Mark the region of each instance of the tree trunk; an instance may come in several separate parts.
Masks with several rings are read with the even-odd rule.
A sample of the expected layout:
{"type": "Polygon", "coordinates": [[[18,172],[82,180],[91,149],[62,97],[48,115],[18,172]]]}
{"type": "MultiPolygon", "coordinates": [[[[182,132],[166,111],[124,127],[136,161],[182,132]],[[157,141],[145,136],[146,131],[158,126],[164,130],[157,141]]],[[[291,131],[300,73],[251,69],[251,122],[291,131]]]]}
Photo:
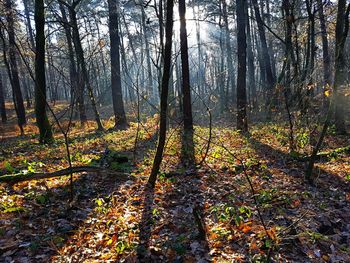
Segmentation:
{"type": "Polygon", "coordinates": [[[30,17],[29,4],[29,0],[23,0],[24,11],[26,20],[26,25],[29,37],[30,45],[31,43],[31,47],[34,51],[35,47],[34,36],[32,27],[30,17]]]}
{"type": "Polygon", "coordinates": [[[146,14],[143,5],[141,5],[141,12],[142,28],[145,45],[146,58],[147,68],[147,81],[149,90],[151,94],[151,102],[158,103],[159,103],[159,98],[156,86],[153,83],[152,65],[151,60],[150,48],[148,40],[147,32],[146,19],[146,14]]]}
{"type": "Polygon", "coordinates": [[[275,79],[273,75],[271,64],[271,61],[268,49],[265,32],[264,25],[264,23],[260,14],[260,12],[257,0],[252,0],[253,8],[254,8],[255,16],[258,28],[259,38],[260,36],[261,49],[266,78],[265,88],[267,93],[267,106],[269,110],[270,110],[272,106],[276,103],[274,99],[273,98],[273,91],[275,83],[275,79]]]}
{"type": "MultiPolygon", "coordinates": [[[[69,9],[71,19],[72,33],[75,50],[77,58],[77,62],[79,66],[80,72],[78,73],[82,75],[80,77],[81,81],[82,82],[78,84],[80,85],[84,85],[87,89],[94,115],[98,130],[103,130],[103,128],[97,108],[96,102],[95,99],[89,78],[87,70],[85,61],[84,54],[80,38],[75,8],[71,7],[69,9]]],[[[83,96],[83,92],[80,92],[80,96],[83,96]]],[[[80,88],[83,89],[83,87],[80,88]]]]}
{"type": "Polygon", "coordinates": [[[26,115],[21,88],[20,89],[19,73],[17,63],[17,53],[15,37],[14,22],[14,15],[15,17],[12,0],[6,0],[5,4],[7,11],[7,15],[6,17],[8,25],[9,55],[9,77],[11,82],[13,93],[14,100],[15,104],[15,108],[18,120],[18,124],[21,130],[22,135],[23,133],[23,127],[26,123],[26,115]]]}
{"type": "MultiPolygon", "coordinates": [[[[234,98],[236,94],[235,79],[235,74],[233,64],[231,43],[231,39],[230,35],[228,17],[227,4],[226,0],[222,0],[222,5],[223,17],[225,29],[225,36],[227,63],[228,72],[227,77],[227,85],[226,96],[228,97],[231,88],[232,96],[234,98]]],[[[226,102],[228,102],[228,98],[227,98],[226,102]]],[[[228,108],[228,105],[226,105],[226,108],[228,108]]]]}
{"type": "Polygon", "coordinates": [[[244,5],[245,5],[244,0],[237,0],[236,2],[237,6],[236,10],[237,18],[237,53],[238,63],[237,86],[237,129],[247,133],[248,129],[246,108],[247,101],[246,92],[246,63],[247,65],[246,59],[247,53],[246,48],[247,50],[246,31],[246,14],[244,5]]]}
{"type": "Polygon", "coordinates": [[[188,45],[186,24],[186,20],[185,16],[186,12],[186,7],[185,0],[179,0],[180,31],[180,44],[181,54],[182,76],[182,90],[183,110],[183,114],[184,130],[182,144],[182,158],[185,164],[189,166],[193,166],[195,161],[194,156],[193,129],[192,107],[191,96],[190,79],[190,75],[188,53],[188,45]]]}
{"type": "Polygon", "coordinates": [[[109,26],[110,40],[111,72],[111,78],[113,106],[115,118],[115,128],[120,129],[125,129],[127,126],[126,116],[125,114],[122,93],[121,77],[120,62],[120,54],[119,45],[120,41],[118,23],[118,17],[117,4],[116,0],[108,0],[109,14],[109,26]]]}
{"type": "Polygon", "coordinates": [[[326,22],[323,9],[323,1],[321,0],[317,0],[318,2],[318,11],[319,15],[321,32],[322,40],[323,60],[323,69],[324,87],[330,86],[331,84],[331,65],[329,51],[329,46],[328,42],[327,31],[326,22]]]}
{"type": "Polygon", "coordinates": [[[87,118],[85,109],[84,98],[84,93],[83,86],[79,84],[77,68],[75,60],[75,56],[73,47],[71,27],[68,20],[65,8],[61,2],[59,2],[59,5],[62,17],[62,21],[67,41],[68,50],[68,54],[70,63],[69,67],[71,88],[71,97],[72,101],[77,101],[79,113],[80,121],[83,126],[87,122],[87,118]]]}
{"type": "Polygon", "coordinates": [[[45,67],[45,35],[44,28],[45,24],[44,5],[44,0],[35,0],[35,23],[36,35],[35,40],[36,44],[35,48],[36,52],[35,61],[35,110],[36,122],[40,132],[39,141],[41,143],[47,143],[52,142],[53,136],[50,123],[49,123],[46,111],[46,90],[45,67]]]}
{"type": "Polygon", "coordinates": [[[250,88],[250,93],[252,104],[252,108],[255,109],[257,105],[257,99],[255,77],[255,73],[254,56],[252,44],[252,35],[248,10],[248,4],[245,4],[246,20],[246,27],[247,47],[247,55],[248,75],[248,85],[250,88]]]}
{"type": "Polygon", "coordinates": [[[160,118],[159,139],[156,154],[154,160],[151,174],[149,178],[148,183],[151,187],[154,187],[156,182],[161,163],[166,139],[167,119],[168,93],[169,87],[169,83],[171,72],[172,50],[172,44],[173,22],[173,14],[174,0],[167,0],[166,17],[166,41],[164,51],[164,68],[162,77],[161,100],[160,118]]]}
{"type": "Polygon", "coordinates": [[[2,80],[2,73],[0,70],[0,110],[2,123],[6,123],[7,122],[7,118],[5,102],[5,92],[2,80]]]}

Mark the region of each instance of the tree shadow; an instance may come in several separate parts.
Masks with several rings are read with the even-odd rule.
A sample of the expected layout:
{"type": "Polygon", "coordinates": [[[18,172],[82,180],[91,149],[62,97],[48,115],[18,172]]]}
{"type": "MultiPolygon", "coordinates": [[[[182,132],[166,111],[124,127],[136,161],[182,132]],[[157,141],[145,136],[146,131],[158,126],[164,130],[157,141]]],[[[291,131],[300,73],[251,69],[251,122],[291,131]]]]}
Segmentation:
{"type": "MultiPolygon", "coordinates": [[[[131,187],[137,178],[130,176],[122,176],[119,169],[115,173],[83,174],[74,176],[74,201],[69,204],[70,191],[67,176],[54,181],[54,185],[48,187],[45,181],[23,183],[8,190],[8,195],[14,196],[19,195],[23,197],[20,211],[14,213],[2,214],[0,218],[1,223],[8,227],[1,228],[4,232],[0,237],[0,246],[4,248],[4,245],[12,242],[13,246],[6,246],[6,250],[1,251],[3,259],[11,261],[24,260],[31,262],[49,262],[51,257],[56,257],[64,261],[75,261],[78,254],[82,255],[94,247],[98,254],[103,252],[103,240],[109,238],[107,230],[107,234],[97,228],[95,217],[103,218],[108,211],[121,202],[126,201],[125,191],[131,187]],[[71,240],[78,233],[79,239],[71,240]],[[66,254],[60,254],[63,248],[66,254]],[[89,238],[93,240],[89,242],[89,238]]],[[[136,150],[138,160],[142,160],[144,152],[153,147],[152,138],[140,140],[136,150]]],[[[120,168],[136,171],[137,168],[130,158],[127,164],[122,164],[120,168]]],[[[131,156],[135,148],[130,150],[115,152],[122,156],[131,156]]],[[[118,222],[111,222],[108,227],[114,226],[118,222]]],[[[87,134],[86,139],[91,137],[87,134]]]]}
{"type": "Polygon", "coordinates": [[[286,194],[289,199],[294,194],[297,201],[290,206],[285,211],[284,220],[278,219],[279,207],[283,208],[284,205],[280,206],[276,204],[270,209],[263,210],[265,217],[274,218],[273,224],[281,224],[287,226],[290,232],[284,234],[291,239],[279,249],[290,255],[292,250],[294,255],[301,256],[300,260],[308,256],[305,251],[309,241],[302,245],[297,237],[306,233],[316,233],[325,239],[318,239],[313,241],[314,246],[318,247],[322,253],[337,253],[345,255],[340,247],[347,243],[349,239],[345,236],[340,241],[338,233],[347,232],[347,224],[350,212],[347,195],[350,191],[350,186],[348,182],[338,174],[327,171],[318,166],[314,168],[318,175],[315,179],[315,186],[308,184],[304,177],[304,174],[307,162],[303,162],[282,151],[249,136],[248,139],[255,151],[257,156],[267,161],[267,166],[273,174],[268,184],[268,190],[273,185],[281,197],[286,194]],[[335,247],[333,250],[338,252],[332,252],[328,246],[332,241],[335,247]]]}
{"type": "MultiPolygon", "coordinates": [[[[256,153],[260,157],[268,160],[271,168],[279,169],[279,170],[283,167],[289,166],[293,168],[288,172],[287,170],[287,174],[298,177],[302,179],[304,178],[304,173],[306,168],[307,162],[298,160],[290,155],[267,144],[265,144],[249,135],[248,139],[256,153]]],[[[315,189],[322,189],[329,190],[330,186],[334,187],[338,187],[344,191],[350,191],[350,187],[349,182],[339,175],[325,170],[319,167],[315,167],[314,169],[318,176],[316,176],[316,184],[315,189]]],[[[322,160],[315,163],[322,163],[322,160]]],[[[305,186],[307,183],[305,180],[305,186]]]]}
{"type": "MultiPolygon", "coordinates": [[[[198,216],[201,217],[202,209],[204,206],[204,199],[201,192],[202,183],[201,178],[195,169],[190,169],[186,170],[180,163],[176,168],[167,173],[160,173],[155,189],[145,188],[144,193],[143,207],[139,237],[140,242],[137,251],[138,258],[139,262],[210,262],[211,258],[209,254],[209,246],[206,238],[200,235],[203,230],[199,229],[198,223],[198,216]]],[[[200,222],[204,223],[203,217],[200,222]]],[[[178,156],[182,155],[178,152],[178,156]]],[[[179,152],[181,151],[179,146],[179,152]]]]}

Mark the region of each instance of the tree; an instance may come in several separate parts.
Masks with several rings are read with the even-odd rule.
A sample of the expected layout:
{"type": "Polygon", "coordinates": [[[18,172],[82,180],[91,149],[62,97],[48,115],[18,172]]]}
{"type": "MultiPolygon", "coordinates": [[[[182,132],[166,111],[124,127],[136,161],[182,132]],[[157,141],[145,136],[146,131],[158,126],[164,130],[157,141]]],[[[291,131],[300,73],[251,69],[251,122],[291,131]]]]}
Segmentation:
{"type": "Polygon", "coordinates": [[[108,0],[109,18],[109,23],[110,45],[111,67],[111,81],[112,95],[113,107],[115,118],[115,128],[121,129],[125,129],[127,126],[127,122],[124,107],[122,93],[120,62],[120,52],[119,47],[120,41],[118,23],[118,19],[117,0],[108,0]]]}
{"type": "Polygon", "coordinates": [[[227,62],[228,73],[227,78],[227,87],[225,96],[223,97],[227,98],[224,100],[225,104],[225,108],[227,111],[228,105],[228,97],[230,89],[234,97],[236,91],[235,88],[235,73],[233,67],[232,51],[231,42],[230,31],[229,26],[227,4],[227,0],[221,0],[222,2],[222,8],[223,16],[225,31],[226,56],[227,62]]]}
{"type": "Polygon", "coordinates": [[[243,0],[236,0],[237,7],[236,5],[237,23],[237,52],[238,62],[237,85],[237,129],[246,132],[248,131],[247,116],[246,110],[247,106],[246,85],[246,71],[247,63],[246,59],[247,55],[246,25],[246,14],[244,6],[246,2],[243,0]]]}
{"type": "MultiPolygon", "coordinates": [[[[20,89],[19,72],[17,62],[17,50],[15,36],[14,22],[15,12],[14,12],[12,0],[6,0],[5,5],[6,9],[6,13],[8,41],[8,51],[9,61],[5,56],[4,58],[8,71],[8,73],[13,93],[13,99],[16,113],[19,127],[22,135],[24,132],[23,126],[26,124],[26,115],[21,88],[20,89]]],[[[5,46],[5,40],[2,33],[3,43],[5,46]]],[[[6,48],[4,48],[4,55],[6,52],[6,48]]]]}
{"type": "Polygon", "coordinates": [[[338,7],[336,27],[335,59],[335,74],[334,79],[335,113],[335,126],[337,133],[342,134],[346,134],[345,115],[345,104],[344,97],[345,97],[343,93],[348,84],[347,80],[348,76],[346,65],[345,44],[349,29],[349,21],[350,3],[346,8],[346,0],[338,0],[338,7]]]}
{"type": "Polygon", "coordinates": [[[322,40],[323,64],[324,84],[325,86],[330,85],[331,85],[331,64],[329,52],[329,46],[328,42],[327,31],[326,22],[324,14],[323,1],[321,0],[317,0],[318,4],[318,10],[320,22],[320,25],[322,40]]]}
{"type": "Polygon", "coordinates": [[[272,99],[273,94],[273,90],[275,83],[275,78],[273,74],[272,69],[270,57],[268,50],[264,25],[264,22],[261,16],[258,3],[257,0],[252,0],[252,4],[254,9],[255,16],[258,28],[258,31],[260,39],[263,64],[259,66],[263,67],[263,72],[266,76],[266,81],[265,85],[267,98],[267,107],[270,108],[274,102],[272,99]]]}
{"type": "Polygon", "coordinates": [[[82,1],[80,0],[75,0],[70,6],[66,3],[61,1],[61,3],[66,5],[68,8],[70,16],[70,24],[72,28],[72,37],[76,54],[78,67],[79,81],[80,90],[79,93],[79,99],[83,104],[84,87],[87,89],[94,115],[98,130],[103,130],[103,126],[100,118],[92,87],[91,86],[90,80],[84,56],[84,53],[81,41],[80,36],[78,25],[76,9],[77,5],[82,1]]]}
{"type": "Polygon", "coordinates": [[[5,102],[5,95],[4,88],[2,80],[2,73],[0,70],[0,111],[2,123],[6,123],[7,122],[7,118],[5,102]]]}
{"type": "Polygon", "coordinates": [[[39,129],[39,139],[40,143],[48,143],[53,140],[53,136],[51,127],[47,116],[46,109],[46,89],[45,66],[45,36],[44,27],[45,23],[44,6],[44,0],[35,0],[35,26],[36,32],[35,41],[36,45],[35,50],[36,50],[35,63],[35,113],[37,125],[39,129]]]}
{"type": "Polygon", "coordinates": [[[183,126],[184,130],[183,133],[182,148],[183,160],[189,165],[193,165],[195,160],[194,159],[194,154],[193,131],[193,123],[191,97],[190,78],[190,74],[188,54],[188,45],[186,23],[186,7],[185,0],[179,0],[180,31],[180,43],[181,55],[182,77],[182,90],[183,112],[183,126]]]}
{"type": "Polygon", "coordinates": [[[173,14],[174,0],[167,0],[166,14],[165,43],[164,54],[163,75],[162,75],[160,111],[160,121],[159,136],[156,154],[154,158],[151,174],[149,178],[148,183],[151,187],[154,187],[156,182],[161,163],[166,139],[167,119],[168,96],[170,75],[171,75],[172,48],[173,18],[173,14]]]}
{"type": "Polygon", "coordinates": [[[344,111],[342,103],[342,95],[340,95],[340,92],[344,87],[347,83],[347,73],[345,59],[345,52],[344,47],[349,28],[349,21],[350,5],[349,3],[346,9],[346,0],[338,0],[338,6],[336,28],[335,70],[334,81],[334,93],[332,96],[328,111],[324,125],[316,146],[314,148],[305,173],[307,181],[313,185],[314,181],[312,174],[317,155],[322,146],[324,138],[326,135],[329,126],[331,122],[331,116],[335,107],[335,121],[336,131],[339,133],[346,133],[346,130],[344,116],[344,111]]]}
{"type": "Polygon", "coordinates": [[[252,108],[255,108],[257,105],[257,97],[256,90],[257,92],[255,73],[254,55],[253,50],[252,32],[251,29],[249,16],[248,4],[245,4],[246,20],[246,26],[247,46],[247,58],[248,76],[247,81],[248,79],[249,95],[249,101],[251,104],[252,108]]]}
{"type": "Polygon", "coordinates": [[[71,99],[75,101],[76,100],[78,105],[79,115],[82,126],[87,120],[84,103],[83,92],[80,94],[82,89],[78,86],[78,76],[77,69],[74,52],[72,40],[72,32],[67,16],[65,6],[59,1],[59,7],[61,14],[61,21],[64,29],[67,42],[68,52],[69,63],[69,67],[70,87],[71,85],[70,91],[71,99]]]}
{"type": "Polygon", "coordinates": [[[31,48],[35,49],[34,36],[31,23],[30,16],[30,2],[32,1],[26,0],[22,0],[23,4],[25,17],[26,21],[27,32],[29,36],[29,40],[31,45],[31,48]]]}

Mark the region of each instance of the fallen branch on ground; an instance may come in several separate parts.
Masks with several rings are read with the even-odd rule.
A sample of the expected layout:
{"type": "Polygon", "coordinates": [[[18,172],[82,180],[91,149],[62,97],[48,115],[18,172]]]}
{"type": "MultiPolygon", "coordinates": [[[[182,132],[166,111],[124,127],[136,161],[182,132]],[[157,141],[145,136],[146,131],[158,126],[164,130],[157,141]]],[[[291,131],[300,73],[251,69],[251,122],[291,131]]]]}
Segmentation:
{"type": "MultiPolygon", "coordinates": [[[[99,167],[87,166],[79,166],[77,167],[67,168],[57,171],[49,173],[38,173],[16,174],[6,175],[0,176],[0,183],[12,183],[10,184],[26,181],[44,179],[48,179],[50,178],[64,176],[76,173],[85,172],[89,172],[96,173],[107,172],[105,173],[109,172],[103,168],[99,167]]],[[[127,174],[125,173],[117,173],[118,175],[127,176],[127,174]]],[[[112,173],[115,174],[115,172],[112,173]]]]}

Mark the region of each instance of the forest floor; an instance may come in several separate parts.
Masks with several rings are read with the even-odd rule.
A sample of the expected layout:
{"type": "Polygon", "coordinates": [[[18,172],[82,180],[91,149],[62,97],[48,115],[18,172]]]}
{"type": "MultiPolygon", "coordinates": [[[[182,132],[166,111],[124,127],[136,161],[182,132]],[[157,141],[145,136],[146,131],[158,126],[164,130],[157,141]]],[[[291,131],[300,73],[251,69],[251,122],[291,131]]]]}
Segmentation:
{"type": "MultiPolygon", "coordinates": [[[[305,163],[288,151],[288,134],[287,125],[259,124],[251,126],[249,135],[244,136],[230,128],[213,128],[208,155],[199,167],[186,170],[180,163],[181,143],[178,126],[169,129],[164,159],[155,189],[151,190],[145,186],[151,169],[156,143],[157,120],[150,118],[141,125],[131,122],[128,130],[96,133],[92,121],[83,129],[78,122],[73,122],[69,143],[72,155],[71,159],[74,165],[102,165],[110,172],[74,174],[74,199],[70,201],[70,189],[69,176],[0,186],[0,262],[266,262],[268,258],[275,262],[350,262],[350,152],[333,151],[350,144],[348,136],[335,136],[331,129],[325,140],[323,151],[331,153],[318,161],[315,170],[316,181],[314,186],[307,184],[304,177],[305,163]]],[[[19,136],[13,121],[0,127],[0,174],[56,171],[68,167],[63,137],[57,129],[53,145],[40,145],[37,141],[37,130],[32,118],[26,127],[24,136],[19,136]]],[[[202,161],[208,144],[209,127],[195,127],[196,161],[202,161]]],[[[299,157],[310,152],[308,133],[306,129],[298,129],[295,134],[299,157]]],[[[111,123],[105,120],[104,124],[107,128],[111,123]]]]}

